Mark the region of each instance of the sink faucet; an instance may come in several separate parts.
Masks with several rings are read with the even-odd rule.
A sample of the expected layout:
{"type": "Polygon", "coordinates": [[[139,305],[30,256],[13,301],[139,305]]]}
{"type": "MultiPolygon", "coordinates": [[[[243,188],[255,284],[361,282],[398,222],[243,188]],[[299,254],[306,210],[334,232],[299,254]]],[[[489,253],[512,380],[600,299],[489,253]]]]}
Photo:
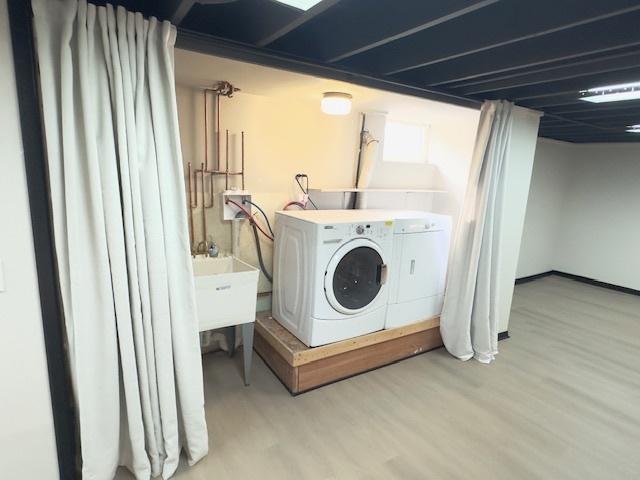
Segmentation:
{"type": "Polygon", "coordinates": [[[193,252],[193,256],[200,255],[206,255],[212,258],[218,257],[219,253],[219,248],[213,240],[206,241],[202,240],[204,241],[199,242],[195,248],[193,252]]]}

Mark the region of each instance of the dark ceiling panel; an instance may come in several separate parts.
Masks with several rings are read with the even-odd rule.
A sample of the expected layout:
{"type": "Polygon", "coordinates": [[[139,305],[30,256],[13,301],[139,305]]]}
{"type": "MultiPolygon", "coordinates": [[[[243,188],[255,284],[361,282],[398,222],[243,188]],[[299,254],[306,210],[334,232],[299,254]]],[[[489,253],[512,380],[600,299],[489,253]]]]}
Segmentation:
{"type": "Polygon", "coordinates": [[[578,91],[602,85],[640,81],[640,0],[325,0],[305,12],[272,0],[163,0],[151,1],[115,0],[133,9],[138,2],[143,12],[165,18],[177,9],[187,12],[180,26],[178,44],[189,49],[341,80],[472,106],[485,99],[509,99],[523,106],[543,111],[540,135],[568,141],[640,141],[640,136],[624,132],[627,125],[640,123],[640,101],[593,104],[579,100],[578,91]]]}
{"type": "Polygon", "coordinates": [[[489,93],[483,93],[476,96],[486,99],[498,99],[521,100],[567,95],[574,95],[577,99],[581,90],[607,85],[609,83],[618,84],[632,82],[640,80],[640,66],[633,66],[633,65],[623,70],[618,70],[613,72],[601,73],[541,84],[513,88],[501,90],[489,93]]]}
{"type": "Polygon", "coordinates": [[[489,82],[493,82],[511,79],[515,83],[531,75],[536,75],[548,72],[550,76],[554,75],[556,71],[570,67],[576,67],[618,58],[627,58],[632,59],[634,54],[640,54],[640,46],[636,46],[626,47],[608,50],[607,51],[584,55],[573,59],[548,62],[544,64],[524,67],[494,74],[481,76],[473,79],[441,83],[442,88],[455,89],[474,86],[476,85],[481,86],[489,82]]]}
{"type": "Polygon", "coordinates": [[[566,141],[577,143],[589,143],[612,142],[636,142],[640,141],[640,135],[635,134],[601,131],[603,132],[586,132],[583,134],[568,134],[548,133],[540,134],[541,137],[552,138],[557,140],[566,141]]]}
{"type": "Polygon", "coordinates": [[[308,23],[305,28],[292,33],[278,42],[273,47],[293,54],[307,56],[329,62],[335,62],[389,43],[465,15],[499,0],[454,0],[440,1],[406,0],[400,2],[396,0],[342,0],[331,12],[308,23]]]}
{"type": "Polygon", "coordinates": [[[640,66],[640,50],[634,50],[633,52],[615,55],[608,58],[592,61],[572,63],[562,67],[556,67],[552,70],[522,74],[518,76],[500,80],[491,80],[465,87],[455,88],[447,87],[462,95],[475,95],[521,87],[544,84],[602,73],[614,72],[640,66]]]}
{"type": "Polygon", "coordinates": [[[610,18],[597,23],[586,25],[482,52],[471,56],[459,58],[435,65],[403,73],[396,77],[407,81],[431,85],[440,85],[448,82],[464,80],[516,70],[522,68],[562,61],[566,61],[584,56],[636,45],[640,45],[640,10],[626,15],[610,18]]]}
{"type": "Polygon", "coordinates": [[[545,108],[547,112],[560,115],[572,115],[601,113],[605,115],[609,112],[621,112],[627,110],[636,110],[640,111],[640,100],[630,100],[632,101],[617,102],[613,102],[597,104],[583,101],[578,101],[576,104],[545,108]]]}
{"type": "Polygon", "coordinates": [[[320,16],[339,2],[341,0],[321,0],[321,1],[306,11],[300,14],[298,17],[268,33],[264,34],[262,38],[254,42],[258,47],[265,47],[284,37],[295,30],[314,19],[320,16]]]}
{"type": "Polygon", "coordinates": [[[375,50],[350,59],[345,63],[358,68],[373,67],[373,72],[384,74],[394,74],[455,59],[559,31],[563,31],[582,24],[589,24],[609,15],[620,13],[631,8],[640,9],[637,0],[609,0],[605,2],[598,2],[579,0],[514,0],[507,2],[500,2],[407,38],[393,42],[375,50]]]}
{"type": "Polygon", "coordinates": [[[233,2],[220,4],[195,4],[179,26],[183,28],[233,40],[252,44],[257,42],[293,21],[301,15],[302,11],[277,2],[261,0],[238,0],[233,2]]]}

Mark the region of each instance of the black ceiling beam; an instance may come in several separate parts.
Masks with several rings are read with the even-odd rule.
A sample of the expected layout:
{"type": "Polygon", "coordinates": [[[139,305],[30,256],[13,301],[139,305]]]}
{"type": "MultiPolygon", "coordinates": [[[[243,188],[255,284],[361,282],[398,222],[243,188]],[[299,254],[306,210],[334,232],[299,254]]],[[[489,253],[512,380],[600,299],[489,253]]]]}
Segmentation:
{"type": "Polygon", "coordinates": [[[609,134],[606,136],[599,136],[577,137],[554,135],[541,134],[538,136],[545,138],[572,143],[580,144],[593,143],[635,143],[640,141],[640,135],[636,135],[627,133],[621,134],[609,134]]]}
{"type": "Polygon", "coordinates": [[[637,31],[640,23],[640,12],[636,11],[626,15],[613,17],[596,23],[584,25],[573,29],[535,38],[512,45],[508,45],[488,51],[481,52],[470,57],[460,58],[440,64],[404,73],[396,77],[417,84],[423,84],[431,86],[438,86],[448,83],[483,77],[530,67],[565,61],[618,49],[640,45],[640,36],[637,31]]]}
{"type": "MultiPolygon", "coordinates": [[[[570,123],[559,125],[540,125],[540,131],[556,131],[569,132],[573,130],[578,131],[583,131],[586,129],[590,129],[600,131],[602,128],[602,126],[578,125],[570,123]]],[[[605,126],[604,126],[606,128],[610,128],[605,126]]]]}
{"type": "Polygon", "coordinates": [[[351,37],[345,39],[346,35],[333,35],[323,41],[323,48],[327,63],[334,63],[415,34],[458,18],[495,3],[500,0],[467,0],[461,1],[431,2],[419,1],[412,5],[405,5],[397,9],[397,0],[385,0],[374,5],[367,5],[358,15],[368,15],[371,19],[363,19],[358,29],[357,35],[353,35],[353,28],[349,25],[351,37]],[[367,28],[375,18],[383,21],[371,28],[367,28]],[[393,10],[393,14],[385,16],[384,12],[393,10]]]}
{"type": "Polygon", "coordinates": [[[506,89],[481,94],[482,98],[493,99],[501,99],[505,98],[515,101],[554,96],[569,95],[574,95],[577,99],[580,91],[586,89],[609,84],[624,83],[636,81],[640,78],[640,66],[631,65],[629,68],[618,70],[614,72],[601,73],[564,80],[549,82],[544,84],[506,89]]]}
{"type": "Polygon", "coordinates": [[[574,125],[579,126],[590,128],[593,128],[601,130],[606,131],[610,130],[610,128],[597,125],[592,123],[579,120],[576,120],[555,114],[545,113],[545,117],[552,119],[556,119],[561,120],[574,125]]]}
{"type": "Polygon", "coordinates": [[[579,99],[573,92],[571,95],[566,95],[555,97],[547,97],[522,101],[519,104],[528,108],[537,109],[543,109],[547,113],[555,112],[550,107],[564,108],[573,107],[584,105],[591,105],[590,103],[579,99]]]}
{"type": "Polygon", "coordinates": [[[557,119],[549,119],[548,120],[546,116],[542,116],[544,117],[541,117],[540,126],[554,126],[567,125],[566,121],[557,119]],[[543,123],[543,119],[545,119],[544,121],[543,123]]]}
{"type": "Polygon", "coordinates": [[[550,71],[520,74],[518,78],[486,81],[472,86],[460,88],[446,87],[462,95],[477,95],[483,93],[542,84],[563,80],[567,80],[602,73],[618,71],[640,66],[640,50],[617,55],[597,61],[579,62],[562,67],[557,67],[550,71]]]}
{"type": "Polygon", "coordinates": [[[254,46],[188,30],[179,28],[175,47],[205,54],[218,56],[295,72],[353,83],[367,87],[438,101],[468,108],[479,109],[482,102],[472,99],[458,96],[441,90],[408,85],[391,78],[378,77],[330,65],[310,61],[306,59],[258,48],[254,46]]]}
{"type": "Polygon", "coordinates": [[[635,0],[609,0],[605,2],[585,2],[581,0],[519,0],[515,1],[497,3],[447,23],[399,40],[354,58],[354,66],[372,65],[375,72],[391,75],[444,62],[532,39],[604,20],[640,9],[640,4],[635,0]]]}
{"type": "Polygon", "coordinates": [[[575,132],[549,131],[548,132],[542,131],[538,131],[539,135],[547,136],[552,135],[556,137],[560,137],[577,139],[584,138],[596,138],[594,137],[606,138],[612,136],[631,136],[631,134],[622,130],[596,131],[590,131],[585,130],[581,131],[575,132]]]}
{"type": "Polygon", "coordinates": [[[539,132],[539,136],[551,136],[555,138],[559,138],[571,141],[589,141],[587,140],[595,141],[596,139],[605,140],[610,140],[614,138],[622,139],[624,141],[629,140],[633,140],[639,135],[617,130],[616,132],[586,132],[582,134],[568,133],[562,133],[548,132],[550,133],[539,132]]]}
{"type": "Polygon", "coordinates": [[[177,26],[181,23],[196,2],[196,0],[169,0],[163,3],[169,5],[168,18],[170,19],[171,23],[177,26]]]}
{"type": "Polygon", "coordinates": [[[555,71],[570,67],[594,63],[621,57],[623,56],[636,54],[640,55],[640,48],[634,47],[611,50],[601,53],[597,53],[593,55],[586,55],[569,61],[563,60],[556,62],[551,62],[544,65],[528,67],[503,73],[466,80],[449,82],[441,84],[442,88],[455,89],[477,85],[481,85],[490,82],[511,79],[515,79],[514,82],[523,77],[526,78],[530,75],[534,75],[548,71],[551,76],[555,71]]]}
{"type": "Polygon", "coordinates": [[[618,102],[599,103],[599,104],[582,101],[575,105],[553,107],[549,107],[547,111],[561,115],[568,114],[602,112],[613,111],[622,111],[630,109],[640,109],[640,99],[638,100],[633,100],[618,102]]]}
{"type": "Polygon", "coordinates": [[[620,110],[613,110],[597,112],[583,112],[580,114],[573,114],[569,117],[582,120],[588,120],[601,119],[606,121],[618,119],[618,118],[623,119],[628,118],[637,117],[640,123],[640,109],[636,109],[620,110]]]}
{"type": "Polygon", "coordinates": [[[237,0],[165,0],[158,3],[157,9],[159,17],[169,19],[172,24],[179,26],[195,4],[212,5],[217,4],[230,3],[237,0]]]}
{"type": "Polygon", "coordinates": [[[256,46],[263,47],[267,46],[298,28],[317,16],[323,13],[330,8],[337,4],[341,0],[323,0],[308,10],[302,13],[297,17],[275,31],[264,36],[256,42],[256,46]]]}

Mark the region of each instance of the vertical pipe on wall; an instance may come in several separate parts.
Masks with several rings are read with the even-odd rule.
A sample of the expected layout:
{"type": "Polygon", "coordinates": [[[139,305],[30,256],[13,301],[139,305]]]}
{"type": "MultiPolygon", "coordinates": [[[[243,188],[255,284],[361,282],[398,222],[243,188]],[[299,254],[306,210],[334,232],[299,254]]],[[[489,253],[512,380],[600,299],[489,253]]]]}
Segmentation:
{"type": "MultiPolygon", "coordinates": [[[[204,146],[205,170],[209,170],[208,159],[209,154],[208,137],[208,119],[207,96],[207,91],[206,88],[203,92],[203,96],[204,104],[203,103],[204,111],[204,146]]],[[[204,204],[204,199],[203,202],[204,204]]]]}
{"type": "Polygon", "coordinates": [[[187,165],[188,195],[188,202],[189,224],[190,250],[193,255],[194,252],[194,233],[193,210],[192,185],[192,165],[189,161],[187,165]]]}
{"type": "Polygon", "coordinates": [[[245,133],[243,130],[241,133],[241,187],[243,191],[245,188],[245,137],[245,133]]]}
{"type": "Polygon", "coordinates": [[[201,163],[201,171],[200,169],[201,177],[202,201],[202,218],[203,236],[202,236],[204,244],[204,249],[206,254],[207,231],[206,220],[205,197],[205,167],[204,163],[201,163]]]}
{"type": "Polygon", "coordinates": [[[226,133],[225,155],[226,157],[225,178],[225,190],[229,190],[229,131],[227,128],[226,133]]]}
{"type": "Polygon", "coordinates": [[[220,157],[221,153],[220,144],[220,95],[216,93],[216,146],[217,152],[216,156],[217,162],[216,170],[220,172],[220,157]]]}

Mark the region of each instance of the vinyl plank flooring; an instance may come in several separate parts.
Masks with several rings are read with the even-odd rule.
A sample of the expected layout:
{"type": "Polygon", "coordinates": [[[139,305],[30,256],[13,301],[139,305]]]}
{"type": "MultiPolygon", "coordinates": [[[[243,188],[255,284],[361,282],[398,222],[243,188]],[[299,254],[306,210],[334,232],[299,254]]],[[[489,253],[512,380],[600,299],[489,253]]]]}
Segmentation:
{"type": "MultiPolygon", "coordinates": [[[[552,276],[516,287],[510,322],[510,339],[499,343],[500,355],[492,365],[457,361],[440,349],[292,398],[261,360],[255,359],[252,386],[242,386],[240,354],[231,360],[223,354],[209,354],[204,357],[206,408],[210,437],[210,454],[191,469],[182,461],[175,480],[228,479],[326,480],[333,479],[568,479],[640,479],[640,298],[552,276]]],[[[133,478],[122,470],[117,479],[133,478]]]]}

